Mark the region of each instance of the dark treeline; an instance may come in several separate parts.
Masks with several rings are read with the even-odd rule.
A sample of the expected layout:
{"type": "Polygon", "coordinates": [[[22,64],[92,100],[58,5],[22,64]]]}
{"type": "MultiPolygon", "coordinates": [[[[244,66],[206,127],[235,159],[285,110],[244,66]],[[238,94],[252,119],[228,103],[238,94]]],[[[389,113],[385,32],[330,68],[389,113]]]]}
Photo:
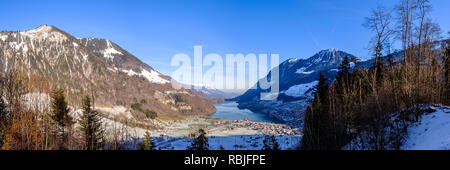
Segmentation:
{"type": "Polygon", "coordinates": [[[319,82],[315,89],[313,100],[305,113],[304,133],[301,148],[307,150],[369,149],[373,150],[400,149],[409,122],[417,121],[426,110],[421,106],[428,104],[450,104],[449,91],[450,50],[448,41],[439,41],[439,27],[426,17],[431,7],[428,0],[401,0],[400,4],[394,9],[397,13],[396,17],[391,17],[391,10],[380,6],[372,12],[372,16],[366,18],[365,26],[376,33],[370,44],[375,59],[372,68],[356,68],[352,71],[347,57],[340,66],[335,82],[330,85],[326,78],[320,75],[319,82]],[[403,51],[400,62],[395,62],[390,50],[390,45],[395,40],[401,40],[403,51]],[[357,146],[353,145],[342,148],[352,141],[357,141],[357,146]],[[437,42],[441,48],[436,50],[437,42]],[[384,52],[387,57],[382,57],[384,52]],[[395,121],[390,120],[395,117],[395,121]]]}

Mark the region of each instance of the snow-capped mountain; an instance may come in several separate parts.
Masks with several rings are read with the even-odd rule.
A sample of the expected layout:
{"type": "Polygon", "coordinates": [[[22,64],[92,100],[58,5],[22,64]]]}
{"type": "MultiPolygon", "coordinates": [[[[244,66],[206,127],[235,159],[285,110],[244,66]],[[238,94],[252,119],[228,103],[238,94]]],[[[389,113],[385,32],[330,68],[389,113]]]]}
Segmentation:
{"type": "MultiPolygon", "coordinates": [[[[233,100],[239,103],[239,108],[244,109],[249,109],[253,111],[267,114],[272,117],[279,120],[288,122],[295,121],[302,121],[302,115],[309,104],[308,101],[312,98],[311,94],[319,76],[319,72],[326,76],[331,84],[334,81],[340,65],[346,56],[349,58],[351,67],[369,68],[373,66],[375,59],[363,60],[359,59],[353,55],[336,49],[329,49],[321,51],[309,58],[305,59],[300,59],[296,58],[290,59],[282,63],[278,66],[279,70],[279,78],[280,88],[277,100],[260,100],[260,96],[261,92],[268,92],[269,90],[263,90],[259,88],[259,81],[257,84],[258,89],[250,89],[242,95],[231,100],[233,100]]],[[[395,50],[392,54],[381,58],[387,66],[390,62],[394,67],[403,61],[403,50],[395,50]]],[[[437,55],[437,60],[442,63],[443,53],[442,44],[450,42],[450,40],[444,40],[433,42],[433,50],[437,55]]],[[[270,73],[265,77],[270,77],[271,72],[270,73]]]]}
{"type": "Polygon", "coordinates": [[[240,94],[236,92],[229,92],[219,89],[212,87],[213,86],[198,84],[200,85],[192,85],[189,87],[193,90],[191,91],[199,91],[203,93],[207,97],[213,99],[230,99],[239,96],[240,94]]]}
{"type": "MultiPolygon", "coordinates": [[[[354,55],[335,49],[326,49],[328,50],[323,50],[307,59],[301,59],[295,58],[287,60],[279,65],[279,79],[280,91],[279,91],[277,100],[260,100],[260,94],[265,91],[259,88],[259,82],[257,83],[258,87],[257,89],[250,89],[242,95],[232,99],[238,102],[241,109],[249,109],[253,111],[267,114],[276,119],[287,122],[301,120],[302,114],[308,105],[308,101],[312,98],[311,94],[319,76],[320,72],[328,78],[330,82],[334,81],[339,66],[346,56],[351,62],[351,66],[353,67],[363,61],[358,59],[354,55]]],[[[267,77],[270,77],[271,72],[268,73],[267,77]]]]}
{"type": "Polygon", "coordinates": [[[215,111],[212,101],[206,97],[195,95],[188,90],[174,90],[170,82],[171,78],[158,72],[110,40],[76,38],[53,26],[44,25],[30,31],[17,31],[13,32],[5,31],[0,32],[0,75],[12,69],[20,70],[30,77],[37,77],[48,82],[52,86],[58,86],[66,89],[68,98],[71,105],[79,105],[83,96],[95,91],[96,97],[96,105],[107,106],[120,106],[129,107],[133,104],[141,103],[143,109],[153,110],[159,114],[170,116],[176,116],[182,114],[207,114],[215,111]]]}
{"type": "Polygon", "coordinates": [[[170,78],[166,76],[161,74],[153,69],[153,68],[142,62],[137,58],[123,49],[119,46],[109,40],[103,39],[85,38],[81,38],[83,39],[79,39],[80,43],[85,46],[92,50],[95,55],[105,58],[107,63],[113,65],[114,67],[109,69],[117,71],[121,71],[131,76],[137,76],[146,78],[149,82],[163,84],[170,83],[170,78]]]}

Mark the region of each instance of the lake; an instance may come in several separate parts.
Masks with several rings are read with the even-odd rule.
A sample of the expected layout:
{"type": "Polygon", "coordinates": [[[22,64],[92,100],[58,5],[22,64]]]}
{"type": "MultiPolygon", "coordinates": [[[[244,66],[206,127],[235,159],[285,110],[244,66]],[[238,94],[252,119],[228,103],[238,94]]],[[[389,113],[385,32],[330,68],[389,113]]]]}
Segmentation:
{"type": "Polygon", "coordinates": [[[212,114],[211,117],[229,120],[242,120],[247,119],[252,121],[273,122],[275,122],[266,115],[261,113],[256,113],[251,111],[247,109],[240,110],[237,106],[238,106],[238,103],[230,101],[226,101],[228,102],[224,102],[215,104],[216,109],[216,113],[212,114]]]}

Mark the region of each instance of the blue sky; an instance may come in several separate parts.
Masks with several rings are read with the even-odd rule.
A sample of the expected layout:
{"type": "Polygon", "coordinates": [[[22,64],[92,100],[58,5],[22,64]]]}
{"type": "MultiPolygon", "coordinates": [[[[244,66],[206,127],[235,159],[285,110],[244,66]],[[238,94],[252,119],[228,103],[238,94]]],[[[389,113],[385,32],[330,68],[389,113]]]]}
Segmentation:
{"type": "MultiPolygon", "coordinates": [[[[216,53],[223,55],[230,53],[257,53],[280,53],[280,62],[292,57],[306,58],[323,49],[334,48],[346,51],[364,59],[368,57],[367,43],[372,34],[361,25],[371,9],[381,4],[391,7],[399,1],[393,0],[281,0],[180,0],[96,0],[15,0],[2,2],[0,26],[0,30],[29,30],[44,24],[53,25],[77,37],[107,38],[113,41],[162,73],[170,75],[176,68],[170,66],[171,57],[178,53],[186,53],[193,57],[193,45],[203,45],[203,54],[216,53]]],[[[450,0],[432,0],[433,9],[431,18],[438,22],[444,32],[450,31],[450,23],[449,16],[450,0]]]]}

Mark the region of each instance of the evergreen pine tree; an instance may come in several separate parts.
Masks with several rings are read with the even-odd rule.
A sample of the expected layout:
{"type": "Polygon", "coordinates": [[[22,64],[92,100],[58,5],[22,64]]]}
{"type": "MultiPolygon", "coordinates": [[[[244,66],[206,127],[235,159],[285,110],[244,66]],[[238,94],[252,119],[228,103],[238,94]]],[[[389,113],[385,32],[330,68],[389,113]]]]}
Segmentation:
{"type": "Polygon", "coordinates": [[[324,112],[328,112],[328,103],[329,105],[328,99],[328,95],[329,85],[327,79],[323,75],[321,72],[319,75],[318,83],[315,88],[315,94],[318,95],[319,98],[321,102],[325,107],[322,108],[324,112]]]}
{"type": "Polygon", "coordinates": [[[58,149],[66,149],[65,145],[67,137],[66,136],[66,128],[72,126],[74,122],[72,117],[68,114],[70,110],[66,101],[63,89],[55,89],[53,92],[52,99],[52,103],[51,107],[52,109],[52,113],[51,118],[52,116],[53,121],[55,121],[58,127],[56,128],[58,129],[56,133],[60,139],[59,147],[61,147],[58,149]]]}
{"type": "Polygon", "coordinates": [[[88,95],[83,98],[83,111],[81,117],[79,121],[80,126],[80,130],[81,130],[83,135],[85,147],[88,150],[97,150],[102,148],[103,147],[104,137],[104,130],[102,126],[101,117],[97,111],[92,109],[91,102],[92,104],[91,99],[88,95]]]}
{"type": "Polygon", "coordinates": [[[276,137],[272,135],[270,136],[265,136],[265,139],[263,141],[263,150],[280,150],[280,147],[278,143],[275,138],[276,137]]]}
{"type": "Polygon", "coordinates": [[[208,138],[206,137],[206,133],[203,129],[199,129],[198,133],[199,133],[198,137],[194,139],[194,140],[191,145],[186,149],[191,150],[208,150],[209,148],[208,138]]]}
{"type": "Polygon", "coordinates": [[[330,149],[331,145],[330,146],[331,128],[329,128],[331,120],[330,116],[328,112],[328,90],[329,88],[328,83],[324,76],[320,72],[319,78],[319,82],[315,87],[314,98],[312,103],[305,113],[304,126],[304,135],[302,141],[301,149],[308,150],[319,150],[330,149]]]}
{"type": "Polygon", "coordinates": [[[314,99],[313,102],[310,107],[308,107],[305,113],[304,124],[304,129],[303,133],[304,133],[302,140],[301,147],[302,150],[319,150],[321,147],[319,142],[320,140],[320,135],[321,131],[320,129],[320,125],[321,119],[320,121],[319,115],[321,111],[321,107],[322,108],[319,95],[316,94],[314,99]]]}
{"type": "Polygon", "coordinates": [[[263,146],[262,150],[271,150],[271,147],[268,139],[268,135],[267,137],[266,135],[263,141],[263,146]]]}
{"type": "Polygon", "coordinates": [[[338,68],[338,72],[337,75],[336,80],[342,80],[346,78],[348,78],[348,76],[350,72],[351,69],[349,61],[348,56],[346,56],[338,68]]]}
{"type": "Polygon", "coordinates": [[[141,147],[138,149],[145,150],[155,150],[155,146],[154,142],[153,142],[149,132],[147,130],[146,132],[143,139],[141,143],[139,143],[139,147],[141,147]]]}
{"type": "Polygon", "coordinates": [[[346,88],[350,83],[349,77],[351,68],[350,65],[349,61],[347,56],[346,56],[338,68],[338,72],[336,78],[336,89],[338,94],[342,97],[346,88]]]}

